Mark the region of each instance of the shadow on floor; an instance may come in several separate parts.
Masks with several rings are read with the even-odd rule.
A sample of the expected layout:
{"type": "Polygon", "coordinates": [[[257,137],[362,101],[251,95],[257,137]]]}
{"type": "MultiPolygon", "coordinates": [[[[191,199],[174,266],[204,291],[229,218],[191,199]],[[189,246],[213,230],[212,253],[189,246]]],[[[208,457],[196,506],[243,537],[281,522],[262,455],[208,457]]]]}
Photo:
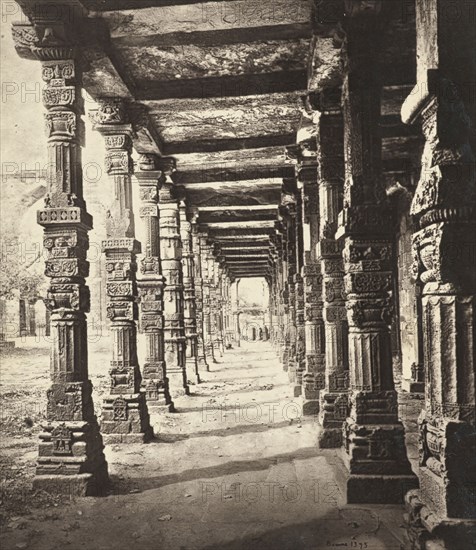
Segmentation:
{"type": "Polygon", "coordinates": [[[318,447],[305,447],[291,453],[284,453],[258,459],[251,460],[235,461],[212,465],[204,468],[193,468],[172,474],[166,474],[162,476],[150,477],[144,478],[136,477],[125,480],[119,479],[117,476],[111,475],[112,484],[111,491],[111,495],[129,494],[131,491],[138,492],[159,488],[172,484],[198,480],[204,478],[208,479],[236,474],[243,472],[265,470],[278,463],[287,462],[291,462],[316,457],[320,454],[318,447]]]}

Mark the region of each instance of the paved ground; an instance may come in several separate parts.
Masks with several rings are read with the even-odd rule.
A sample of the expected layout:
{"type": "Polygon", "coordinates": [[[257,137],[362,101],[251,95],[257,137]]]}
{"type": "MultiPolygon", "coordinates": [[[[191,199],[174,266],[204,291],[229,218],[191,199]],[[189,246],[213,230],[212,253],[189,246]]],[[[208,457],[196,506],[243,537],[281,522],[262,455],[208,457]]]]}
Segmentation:
{"type": "MultiPolygon", "coordinates": [[[[43,344],[33,352],[24,350],[2,360],[1,391],[4,403],[1,428],[3,490],[2,495],[3,517],[2,550],[22,548],[51,550],[57,548],[104,550],[142,549],[146,550],[205,549],[267,549],[280,550],[346,548],[385,550],[405,548],[402,525],[402,506],[345,506],[333,477],[332,452],[324,454],[315,447],[318,425],[311,419],[300,419],[300,404],[291,394],[287,378],[270,346],[265,343],[244,343],[242,348],[231,350],[203,376],[204,383],[193,387],[193,395],[175,400],[179,413],[153,418],[157,439],[147,445],[109,446],[106,452],[112,482],[112,494],[104,498],[86,498],[65,502],[42,495],[32,495],[28,487],[35,461],[37,424],[41,418],[48,373],[47,349],[43,344]],[[29,384],[21,383],[21,375],[29,384]]],[[[108,352],[103,341],[91,346],[91,375],[98,404],[107,384],[106,368],[108,352]]],[[[410,402],[403,412],[412,417],[419,404],[410,402]]]]}

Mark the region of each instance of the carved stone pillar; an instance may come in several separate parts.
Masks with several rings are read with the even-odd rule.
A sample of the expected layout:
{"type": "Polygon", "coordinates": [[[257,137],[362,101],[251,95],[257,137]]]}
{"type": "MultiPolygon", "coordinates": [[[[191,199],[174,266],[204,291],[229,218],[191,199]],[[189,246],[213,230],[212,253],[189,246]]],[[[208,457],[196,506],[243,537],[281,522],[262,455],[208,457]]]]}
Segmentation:
{"type": "Polygon", "coordinates": [[[173,397],[190,393],[186,368],[185,348],[183,282],[182,267],[182,251],[180,231],[179,204],[174,192],[174,184],[172,175],[175,170],[175,160],[171,158],[160,157],[160,167],[164,173],[164,179],[159,194],[160,236],[162,267],[162,272],[165,278],[164,301],[164,329],[165,359],[167,367],[167,375],[169,379],[170,391],[173,397]]]}
{"type": "Polygon", "coordinates": [[[277,296],[276,300],[277,306],[277,317],[278,321],[276,341],[276,350],[285,370],[286,364],[284,361],[286,351],[285,340],[285,332],[287,324],[288,307],[287,304],[287,294],[285,290],[285,275],[286,265],[284,249],[283,224],[280,222],[276,222],[276,233],[275,237],[277,257],[277,296]]]}
{"type": "Polygon", "coordinates": [[[42,425],[36,469],[33,485],[35,490],[79,496],[103,494],[108,486],[107,464],[103,452],[103,444],[93,406],[92,387],[88,374],[88,347],[86,314],[89,310],[90,296],[85,281],[90,267],[86,259],[89,244],[88,232],[92,227],[92,218],[87,212],[83,194],[81,151],[84,136],[83,105],[81,94],[82,75],[81,62],[71,42],[73,30],[61,21],[35,21],[35,25],[19,24],[13,25],[13,35],[17,52],[21,57],[40,60],[42,65],[42,77],[46,84],[43,90],[48,154],[47,190],[44,208],[38,211],[38,222],[44,229],[44,246],[46,254],[45,275],[51,279],[47,295],[47,307],[51,316],[50,388],[47,392],[46,422],[42,425]]]}
{"type": "Polygon", "coordinates": [[[344,278],[349,328],[350,412],[344,424],[344,460],[347,471],[346,486],[348,502],[402,503],[404,491],[416,483],[406,453],[403,424],[398,419],[397,396],[393,381],[390,325],[392,313],[393,260],[392,212],[388,205],[382,183],[381,152],[379,128],[381,84],[378,79],[380,72],[376,57],[379,50],[379,39],[382,32],[378,13],[381,2],[376,2],[367,10],[362,3],[353,2],[349,9],[344,46],[345,73],[343,86],[344,146],[346,167],[344,191],[344,206],[339,230],[344,239],[344,278]]]}
{"type": "Polygon", "coordinates": [[[132,147],[132,127],[127,121],[126,105],[119,100],[104,99],[99,101],[99,108],[92,116],[95,129],[103,135],[106,149],[105,166],[111,185],[110,193],[111,199],[106,216],[106,239],[101,245],[105,254],[106,272],[107,315],[110,320],[112,355],[110,375],[111,379],[110,394],[104,400],[101,421],[101,427],[107,442],[126,442],[145,441],[152,436],[145,396],[140,390],[142,380],[137,357],[137,309],[136,254],[141,251],[140,243],[135,239],[134,219],[132,205],[132,190],[131,177],[133,166],[131,155],[132,147]]]}
{"type": "Polygon", "coordinates": [[[418,228],[413,237],[414,276],[422,282],[423,352],[425,375],[425,406],[419,419],[420,490],[410,492],[406,497],[411,548],[472,548],[476,539],[476,477],[475,304],[476,272],[474,267],[476,224],[476,178],[474,125],[476,121],[474,46],[476,35],[473,13],[464,6],[457,22],[446,16],[448,7],[445,2],[432,0],[424,5],[416,4],[417,38],[417,85],[403,105],[402,116],[405,123],[420,122],[425,139],[420,176],[410,210],[418,228]],[[432,47],[428,48],[428,36],[432,47]]]}
{"type": "Polygon", "coordinates": [[[301,194],[301,206],[303,225],[303,265],[301,269],[304,285],[305,321],[305,371],[303,375],[303,414],[308,415],[317,414],[319,409],[319,392],[324,386],[324,328],[322,316],[322,297],[320,267],[316,257],[316,247],[319,237],[319,202],[317,184],[315,141],[312,137],[294,147],[292,157],[297,161],[296,170],[299,190],[301,194]]]}
{"type": "Polygon", "coordinates": [[[182,246],[183,295],[184,297],[184,323],[186,342],[186,369],[188,374],[196,383],[200,383],[200,378],[198,370],[198,352],[197,329],[194,277],[194,262],[192,250],[191,229],[191,224],[187,218],[187,213],[186,204],[183,199],[180,203],[180,231],[182,246]]]}
{"type": "Polygon", "coordinates": [[[164,327],[163,304],[164,280],[161,263],[160,250],[160,235],[158,201],[163,175],[158,168],[158,158],[154,155],[142,155],[139,161],[140,171],[136,172],[136,177],[139,183],[139,189],[141,202],[140,215],[146,227],[146,234],[145,253],[141,261],[140,271],[142,276],[138,282],[140,301],[141,323],[141,330],[145,335],[147,352],[143,370],[142,389],[145,393],[149,412],[173,411],[174,407],[170,395],[164,355],[164,327]]]}
{"type": "Polygon", "coordinates": [[[205,351],[208,362],[216,363],[214,353],[214,349],[212,331],[212,319],[211,296],[211,289],[213,282],[212,278],[213,274],[210,257],[212,253],[212,247],[208,244],[206,235],[202,234],[200,236],[200,242],[202,265],[203,287],[203,312],[204,334],[204,339],[205,351]]]}
{"type": "Polygon", "coordinates": [[[215,284],[214,305],[215,313],[214,317],[215,323],[216,347],[219,351],[221,357],[223,357],[224,349],[224,312],[223,289],[223,269],[217,260],[214,260],[214,276],[215,284]]]}
{"type": "Polygon", "coordinates": [[[293,390],[294,397],[299,397],[302,393],[302,380],[306,365],[306,337],[305,314],[305,305],[304,284],[302,275],[303,259],[303,248],[302,227],[303,223],[302,216],[302,197],[299,189],[296,195],[295,240],[294,244],[295,250],[295,256],[296,272],[293,279],[295,291],[295,330],[296,340],[295,344],[296,348],[294,361],[295,375],[293,390]]]}
{"type": "Polygon", "coordinates": [[[295,227],[296,205],[295,194],[287,189],[282,194],[280,213],[283,224],[283,289],[282,296],[284,307],[284,345],[282,361],[284,370],[288,372],[288,377],[290,382],[294,383],[296,379],[296,371],[294,360],[296,353],[296,321],[295,286],[296,262],[295,237],[295,227]]]}
{"type": "Polygon", "coordinates": [[[194,268],[194,277],[195,299],[197,334],[197,359],[199,372],[208,371],[209,367],[207,361],[205,350],[204,337],[203,300],[203,288],[202,265],[200,241],[200,236],[198,230],[197,219],[197,215],[194,213],[191,226],[192,236],[192,248],[194,260],[193,264],[194,268]]]}
{"type": "Polygon", "coordinates": [[[344,267],[342,255],[344,241],[335,239],[338,222],[338,216],[342,203],[344,172],[344,160],[343,123],[339,105],[325,103],[314,115],[317,128],[319,200],[320,222],[320,239],[318,245],[318,254],[321,264],[323,279],[322,286],[323,292],[326,353],[325,387],[320,396],[321,405],[320,420],[322,430],[319,434],[319,444],[321,448],[341,447],[342,443],[342,425],[348,415],[348,388],[349,384],[348,357],[348,327],[344,285],[344,267]]]}
{"type": "Polygon", "coordinates": [[[221,285],[221,269],[213,253],[209,256],[210,268],[212,275],[212,283],[210,291],[211,309],[211,317],[212,339],[215,353],[218,353],[220,357],[223,357],[224,346],[223,346],[222,323],[222,308],[221,285]]]}
{"type": "Polygon", "coordinates": [[[240,322],[239,315],[240,317],[239,306],[239,285],[240,279],[236,279],[233,286],[234,290],[234,296],[232,296],[232,305],[233,327],[234,341],[236,346],[240,347],[241,336],[240,327],[240,322]]]}

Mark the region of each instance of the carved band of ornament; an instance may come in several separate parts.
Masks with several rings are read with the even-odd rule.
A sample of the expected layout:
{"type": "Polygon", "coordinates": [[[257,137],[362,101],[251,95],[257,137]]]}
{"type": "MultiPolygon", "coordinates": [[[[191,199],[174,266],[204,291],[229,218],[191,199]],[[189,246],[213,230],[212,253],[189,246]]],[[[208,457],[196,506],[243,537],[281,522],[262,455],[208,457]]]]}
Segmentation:
{"type": "Polygon", "coordinates": [[[344,288],[344,283],[343,279],[339,278],[340,279],[325,279],[324,284],[324,293],[323,297],[326,303],[331,303],[337,300],[346,300],[346,294],[344,288]]]}
{"type": "Polygon", "coordinates": [[[124,102],[120,100],[108,99],[100,99],[98,110],[94,114],[94,121],[98,124],[121,124],[127,122],[127,117],[126,108],[124,102]]]}
{"type": "Polygon", "coordinates": [[[139,209],[139,216],[142,218],[152,217],[156,217],[160,214],[159,213],[157,205],[149,205],[145,206],[141,206],[139,209]]]}
{"type": "Polygon", "coordinates": [[[42,78],[45,82],[70,80],[75,78],[75,68],[74,63],[71,59],[67,61],[43,62],[42,65],[42,78]]]}
{"type": "Polygon", "coordinates": [[[77,117],[75,113],[70,111],[50,111],[44,114],[45,122],[45,131],[47,137],[59,137],[74,138],[76,134],[77,124],[77,117]]]}
{"type": "Polygon", "coordinates": [[[106,150],[117,149],[121,149],[130,148],[130,139],[128,135],[124,134],[117,134],[113,135],[105,135],[104,137],[106,150]]]}
{"type": "Polygon", "coordinates": [[[141,266],[140,271],[145,275],[151,274],[154,275],[161,275],[161,262],[159,257],[153,256],[147,256],[141,259],[141,266]]]}
{"type": "Polygon", "coordinates": [[[111,321],[120,320],[134,321],[137,317],[134,308],[134,304],[131,302],[109,302],[107,305],[107,316],[111,321]]]}
{"type": "Polygon", "coordinates": [[[60,106],[69,107],[73,106],[76,99],[76,88],[73,86],[60,86],[56,87],[47,87],[43,89],[42,94],[43,98],[43,102],[46,107],[55,107],[60,106]]]}
{"type": "Polygon", "coordinates": [[[333,323],[338,322],[347,321],[347,311],[345,306],[332,306],[324,305],[324,321],[333,323]]]}
{"type": "Polygon", "coordinates": [[[88,275],[89,265],[86,261],[76,258],[72,258],[68,259],[53,259],[45,261],[45,275],[48,277],[85,277],[88,275]]]}
{"type": "Polygon", "coordinates": [[[110,282],[106,283],[106,294],[111,297],[117,297],[123,296],[125,297],[129,296],[133,296],[133,285],[132,281],[123,281],[125,282],[115,283],[110,282]]]}
{"type": "Polygon", "coordinates": [[[334,273],[339,274],[343,272],[343,263],[342,259],[324,259],[322,262],[322,268],[324,273],[326,274],[330,274],[334,273]]]}
{"type": "Polygon", "coordinates": [[[54,284],[53,282],[48,290],[46,304],[47,309],[54,310],[62,308],[77,311],[89,311],[90,294],[87,286],[76,284],[54,284]]]}
{"type": "Polygon", "coordinates": [[[38,211],[37,214],[38,223],[44,226],[62,224],[69,224],[74,223],[82,225],[89,230],[92,226],[92,220],[90,215],[84,210],[79,207],[70,207],[68,208],[50,208],[38,211]]]}
{"type": "Polygon", "coordinates": [[[353,326],[361,327],[365,325],[379,324],[384,323],[388,325],[391,323],[392,317],[394,310],[392,302],[388,299],[382,299],[384,300],[360,301],[349,301],[346,303],[346,307],[349,313],[349,320],[353,326]]]}
{"type": "Polygon", "coordinates": [[[140,251],[139,243],[133,238],[123,238],[121,239],[108,239],[102,241],[102,251],[104,252],[109,250],[113,252],[118,250],[122,250],[127,251],[133,253],[139,253],[140,251]]]}
{"type": "Polygon", "coordinates": [[[346,292],[350,293],[354,292],[358,293],[391,291],[391,282],[392,278],[390,273],[351,273],[346,275],[344,279],[346,292]]]}
{"type": "Polygon", "coordinates": [[[64,423],[60,425],[55,427],[54,427],[51,433],[51,441],[53,445],[53,452],[52,450],[54,456],[73,456],[73,435],[72,431],[68,429],[64,423]]]}
{"type": "Polygon", "coordinates": [[[117,175],[123,174],[125,175],[133,173],[133,165],[131,157],[129,151],[115,150],[111,150],[106,152],[105,161],[105,169],[108,174],[112,175],[119,174],[117,175]]]}
{"type": "Polygon", "coordinates": [[[158,188],[157,183],[153,184],[141,185],[139,188],[139,195],[141,201],[150,202],[156,203],[158,199],[158,188]]]}

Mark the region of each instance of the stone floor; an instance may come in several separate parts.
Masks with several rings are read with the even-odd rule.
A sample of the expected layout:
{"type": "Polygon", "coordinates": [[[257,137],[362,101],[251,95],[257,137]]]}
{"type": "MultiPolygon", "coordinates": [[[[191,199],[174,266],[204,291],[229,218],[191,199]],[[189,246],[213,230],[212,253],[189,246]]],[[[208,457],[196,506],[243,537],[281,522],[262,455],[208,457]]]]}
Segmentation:
{"type": "MultiPolygon", "coordinates": [[[[333,475],[334,451],[321,452],[316,446],[318,426],[312,418],[300,419],[300,402],[292,396],[287,378],[269,344],[244,342],[241,348],[227,351],[204,377],[203,383],[192,387],[192,395],[174,400],[179,413],[153,418],[157,438],[148,444],[108,447],[106,451],[112,483],[112,493],[106,498],[87,498],[32,507],[7,520],[2,533],[2,550],[21,548],[50,550],[56,548],[103,550],[142,549],[146,550],[205,549],[227,550],[236,549],[300,549],[349,548],[382,550],[405,549],[402,522],[403,506],[349,506],[344,504],[333,475]]],[[[25,463],[25,475],[32,475],[36,448],[36,435],[22,446],[23,436],[13,446],[2,433],[2,450],[17,466],[25,463]]],[[[107,382],[104,372],[105,349],[92,346],[91,375],[98,393],[107,382]]],[[[420,404],[411,402],[403,408],[407,416],[411,417],[420,404]]],[[[37,362],[36,377],[47,377],[47,367],[37,362]]],[[[13,383],[7,368],[7,377],[2,379],[2,393],[13,383]]],[[[34,364],[27,374],[34,381],[34,364]]]]}

